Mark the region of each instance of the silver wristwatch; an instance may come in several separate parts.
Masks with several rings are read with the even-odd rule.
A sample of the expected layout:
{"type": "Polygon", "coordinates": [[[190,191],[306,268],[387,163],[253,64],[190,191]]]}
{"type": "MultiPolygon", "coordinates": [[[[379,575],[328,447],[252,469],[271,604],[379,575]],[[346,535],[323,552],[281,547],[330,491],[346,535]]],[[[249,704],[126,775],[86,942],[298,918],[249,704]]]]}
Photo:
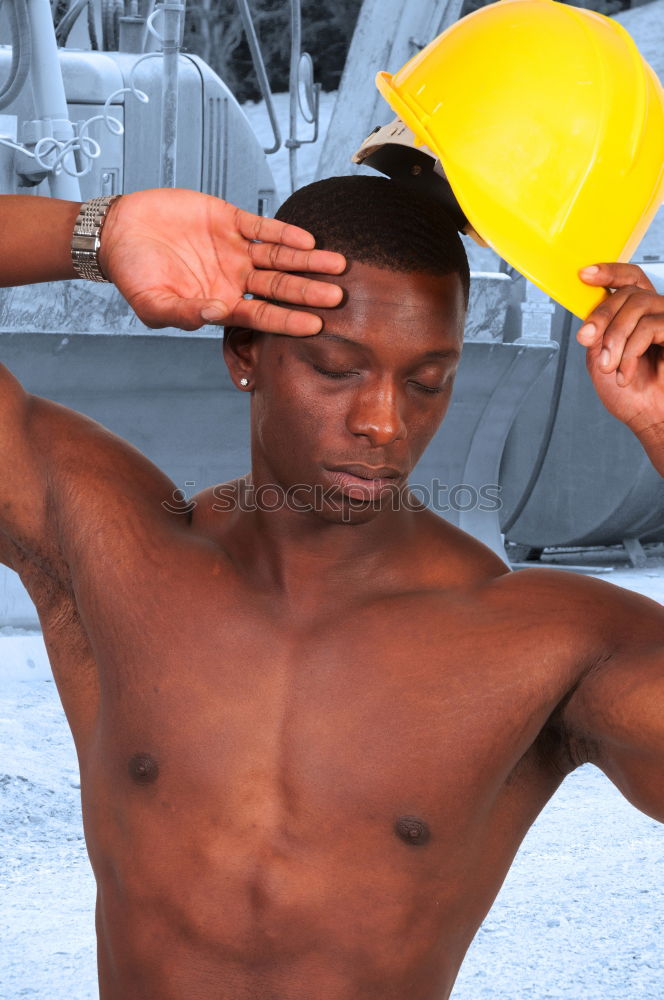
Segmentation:
{"type": "Polygon", "coordinates": [[[82,204],[74,228],[71,247],[71,256],[73,267],[81,278],[99,282],[105,282],[110,281],[103,274],[99,266],[98,253],[100,246],[100,236],[110,205],[121,196],[115,195],[94,198],[82,204]]]}

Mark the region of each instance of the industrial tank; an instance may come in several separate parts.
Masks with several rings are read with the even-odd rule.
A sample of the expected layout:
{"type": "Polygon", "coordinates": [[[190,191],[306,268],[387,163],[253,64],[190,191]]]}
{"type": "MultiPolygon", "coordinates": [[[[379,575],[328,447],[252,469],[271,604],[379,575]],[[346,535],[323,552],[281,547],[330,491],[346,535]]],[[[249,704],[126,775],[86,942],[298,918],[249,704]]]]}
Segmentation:
{"type": "Polygon", "coordinates": [[[664,484],[632,432],[604,409],[585,368],[585,349],[575,340],[580,321],[558,307],[553,317],[551,336],[560,344],[558,355],[533,385],[518,412],[505,445],[499,474],[502,490],[501,528],[508,540],[535,549],[559,546],[616,544],[635,537],[645,541],[664,540],[664,484]]]}

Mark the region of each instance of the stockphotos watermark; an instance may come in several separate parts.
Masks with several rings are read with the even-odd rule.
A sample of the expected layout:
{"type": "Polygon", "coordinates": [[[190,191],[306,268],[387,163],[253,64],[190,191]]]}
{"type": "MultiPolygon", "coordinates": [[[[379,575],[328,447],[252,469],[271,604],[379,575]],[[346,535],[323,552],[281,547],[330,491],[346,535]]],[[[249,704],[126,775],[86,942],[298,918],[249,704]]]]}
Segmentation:
{"type": "MultiPolygon", "coordinates": [[[[261,511],[268,512],[287,509],[299,513],[319,513],[330,507],[342,513],[342,519],[351,520],[354,512],[369,503],[382,509],[417,511],[428,508],[438,513],[465,512],[472,510],[495,512],[502,508],[501,487],[497,484],[484,484],[479,487],[463,483],[450,486],[434,478],[429,485],[417,484],[387,487],[374,496],[349,496],[341,493],[338,486],[325,487],[321,484],[298,484],[285,488],[279,484],[262,484],[255,488],[253,483],[240,480],[233,484],[216,485],[212,491],[214,499],[210,509],[223,513],[238,510],[246,512],[261,511]]],[[[162,507],[173,514],[190,514],[200,502],[188,497],[184,489],[175,489],[170,499],[162,501],[162,507]]],[[[185,481],[185,488],[190,489],[196,486],[195,481],[185,481]]]]}

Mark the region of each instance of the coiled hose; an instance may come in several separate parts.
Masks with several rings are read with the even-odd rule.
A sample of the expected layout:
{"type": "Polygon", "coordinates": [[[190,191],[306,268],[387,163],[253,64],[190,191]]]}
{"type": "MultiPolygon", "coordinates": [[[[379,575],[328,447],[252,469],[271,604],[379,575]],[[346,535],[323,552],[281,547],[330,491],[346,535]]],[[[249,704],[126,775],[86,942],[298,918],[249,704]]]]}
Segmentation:
{"type": "Polygon", "coordinates": [[[27,0],[10,0],[8,16],[12,51],[12,60],[8,79],[0,88],[0,110],[9,105],[17,96],[26,82],[29,74],[32,55],[32,38],[27,6],[27,0]]]}

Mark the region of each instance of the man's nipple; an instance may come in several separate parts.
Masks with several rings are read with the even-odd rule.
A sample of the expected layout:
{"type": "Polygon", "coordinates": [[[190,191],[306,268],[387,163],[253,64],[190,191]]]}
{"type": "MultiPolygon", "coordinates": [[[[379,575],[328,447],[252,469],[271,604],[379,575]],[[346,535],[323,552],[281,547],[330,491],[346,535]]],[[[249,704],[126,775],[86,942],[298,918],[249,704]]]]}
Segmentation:
{"type": "Polygon", "coordinates": [[[157,761],[151,755],[144,753],[137,753],[132,756],[129,761],[128,768],[130,776],[134,781],[140,784],[148,784],[154,782],[158,776],[159,768],[157,761]]]}
{"type": "Polygon", "coordinates": [[[424,845],[430,840],[431,834],[428,825],[422,820],[417,817],[411,816],[402,816],[395,821],[394,830],[398,837],[408,844],[415,846],[424,845]]]}

